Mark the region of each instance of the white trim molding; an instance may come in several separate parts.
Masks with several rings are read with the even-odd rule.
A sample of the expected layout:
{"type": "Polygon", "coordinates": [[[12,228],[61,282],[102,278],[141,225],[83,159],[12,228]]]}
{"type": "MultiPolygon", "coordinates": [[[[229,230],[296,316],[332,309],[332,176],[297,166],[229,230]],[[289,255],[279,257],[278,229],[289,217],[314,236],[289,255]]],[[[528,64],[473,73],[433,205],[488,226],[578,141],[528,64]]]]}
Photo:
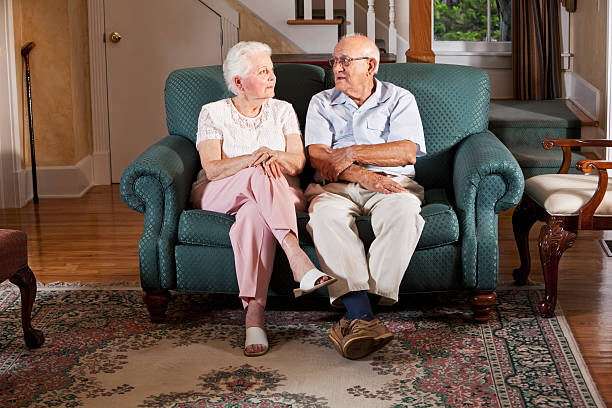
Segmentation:
{"type": "Polygon", "coordinates": [[[97,185],[111,183],[110,151],[108,111],[105,44],[103,40],[105,35],[104,12],[104,0],[88,0],[88,19],[89,41],[91,102],[92,122],[93,156],[93,183],[97,185]]]}
{"type": "Polygon", "coordinates": [[[0,95],[7,95],[0,100],[0,208],[9,208],[22,207],[26,202],[26,195],[19,181],[18,173],[21,169],[21,137],[18,105],[14,32],[13,21],[12,0],[0,1],[0,95]]]}
{"type": "MultiPolygon", "coordinates": [[[[37,166],[37,184],[39,197],[44,198],[69,198],[82,197],[93,185],[94,170],[92,156],[88,155],[76,164],[72,166],[37,166]]],[[[31,200],[33,196],[31,168],[19,171],[19,177],[27,196],[27,201],[31,200]]]]}
{"type": "Polygon", "coordinates": [[[571,100],[589,117],[594,120],[598,120],[600,112],[601,99],[599,90],[575,72],[563,72],[563,82],[564,92],[562,93],[566,98],[571,100]]]}
{"type": "MultiPolygon", "coordinates": [[[[606,68],[606,97],[606,137],[608,140],[612,140],[612,70],[612,4],[608,3],[607,8],[608,15],[607,18],[607,45],[606,68]]],[[[606,160],[612,160],[612,149],[608,148],[606,150],[606,160]]]]}

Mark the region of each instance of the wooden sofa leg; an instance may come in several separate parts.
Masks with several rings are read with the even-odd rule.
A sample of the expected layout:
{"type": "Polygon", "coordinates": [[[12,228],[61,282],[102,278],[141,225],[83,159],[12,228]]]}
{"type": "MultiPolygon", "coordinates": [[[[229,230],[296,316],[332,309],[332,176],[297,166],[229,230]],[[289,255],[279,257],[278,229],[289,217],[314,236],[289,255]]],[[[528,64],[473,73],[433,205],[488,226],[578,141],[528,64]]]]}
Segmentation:
{"type": "Polygon", "coordinates": [[[469,303],[471,304],[473,311],[473,317],[475,322],[480,323],[485,323],[488,321],[490,313],[497,302],[497,296],[496,292],[488,292],[486,293],[477,293],[469,295],[469,303]]]}
{"type": "Polygon", "coordinates": [[[526,285],[530,271],[531,261],[529,247],[529,232],[536,220],[535,208],[532,201],[528,198],[524,196],[520,203],[515,209],[512,216],[512,222],[514,235],[519,254],[521,264],[519,268],[513,270],[513,276],[515,284],[520,285],[526,285]]]}
{"type": "Polygon", "coordinates": [[[566,250],[571,247],[577,235],[576,233],[564,229],[564,221],[554,217],[551,217],[541,230],[538,243],[540,252],[540,257],[545,283],[545,299],[540,303],[539,308],[540,312],[543,317],[552,317],[556,306],[557,297],[558,264],[561,257],[566,250]]]}
{"type": "Polygon", "coordinates": [[[143,292],[143,300],[146,305],[150,315],[151,322],[155,323],[164,321],[166,316],[165,315],[168,305],[170,301],[170,292],[167,290],[150,290],[143,292]]]}
{"type": "Polygon", "coordinates": [[[19,287],[21,296],[21,308],[22,326],[26,345],[30,348],[39,348],[44,342],[44,336],[42,331],[33,328],[31,322],[31,314],[37,291],[36,284],[36,279],[33,273],[29,267],[25,266],[19,270],[9,278],[10,282],[11,282],[19,287]]]}

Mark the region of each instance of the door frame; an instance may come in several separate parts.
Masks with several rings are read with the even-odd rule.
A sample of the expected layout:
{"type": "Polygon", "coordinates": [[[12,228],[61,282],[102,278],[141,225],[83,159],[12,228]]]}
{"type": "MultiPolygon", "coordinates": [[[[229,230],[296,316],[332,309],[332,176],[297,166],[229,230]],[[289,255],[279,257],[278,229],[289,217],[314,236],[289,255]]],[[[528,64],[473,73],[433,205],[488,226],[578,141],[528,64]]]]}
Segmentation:
{"type": "Polygon", "coordinates": [[[0,55],[1,59],[0,66],[0,90],[4,91],[8,97],[0,101],[0,208],[9,208],[22,207],[27,201],[25,183],[19,181],[24,177],[21,158],[22,153],[21,144],[21,133],[19,116],[17,86],[15,45],[14,34],[12,0],[1,0],[0,5],[0,55]]]}
{"type": "MultiPolygon", "coordinates": [[[[88,14],[91,95],[93,150],[92,154],[93,168],[93,181],[94,185],[111,184],[110,136],[109,127],[107,77],[106,62],[104,12],[104,0],[88,0],[88,14]]],[[[224,58],[228,50],[238,41],[239,13],[222,0],[197,0],[221,17],[222,41],[222,58],[224,58]]]]}

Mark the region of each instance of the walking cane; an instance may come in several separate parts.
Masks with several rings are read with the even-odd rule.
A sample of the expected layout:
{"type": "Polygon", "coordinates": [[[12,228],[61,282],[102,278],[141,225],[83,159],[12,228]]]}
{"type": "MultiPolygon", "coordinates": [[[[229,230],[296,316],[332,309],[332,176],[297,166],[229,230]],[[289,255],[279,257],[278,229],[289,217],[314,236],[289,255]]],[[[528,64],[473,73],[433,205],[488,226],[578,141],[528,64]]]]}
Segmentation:
{"type": "Polygon", "coordinates": [[[30,77],[29,54],[36,44],[33,42],[29,42],[21,48],[21,53],[25,60],[26,74],[27,101],[28,103],[29,128],[30,136],[30,147],[32,171],[33,189],[33,200],[34,204],[38,204],[39,200],[38,199],[37,182],[36,167],[34,143],[33,117],[32,110],[31,85],[30,77]]]}

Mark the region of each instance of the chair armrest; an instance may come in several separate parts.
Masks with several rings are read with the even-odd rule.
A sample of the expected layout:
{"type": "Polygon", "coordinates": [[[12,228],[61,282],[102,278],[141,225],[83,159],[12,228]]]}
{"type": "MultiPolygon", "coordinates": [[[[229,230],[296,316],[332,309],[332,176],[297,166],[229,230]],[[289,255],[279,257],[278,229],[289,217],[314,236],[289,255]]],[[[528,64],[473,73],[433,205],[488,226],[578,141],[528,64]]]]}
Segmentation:
{"type": "Polygon", "coordinates": [[[461,142],[455,155],[453,178],[453,183],[456,203],[459,208],[469,211],[476,205],[476,196],[483,180],[490,176],[498,176],[505,185],[505,193],[496,199],[494,211],[497,213],[513,207],[519,202],[523,192],[524,180],[519,164],[504,144],[489,131],[469,136],[461,142]]]}
{"type": "Polygon", "coordinates": [[[608,169],[612,169],[612,162],[592,160],[581,160],[576,163],[576,168],[586,174],[590,173],[592,169],[597,169],[599,174],[597,189],[589,201],[579,209],[579,229],[593,229],[593,217],[596,210],[602,202],[608,187],[608,169]]]}
{"type": "Polygon", "coordinates": [[[141,284],[144,289],[172,289],[176,286],[174,247],[177,241],[179,216],[187,205],[192,182],[199,167],[199,157],[193,142],[181,136],[170,135],[151,146],[133,161],[124,172],[121,178],[120,189],[121,197],[129,207],[144,214],[143,232],[139,242],[139,255],[141,278],[141,284]]]}
{"type": "Polygon", "coordinates": [[[563,159],[561,167],[557,174],[565,174],[568,172],[571,162],[571,147],[612,147],[612,140],[602,139],[546,139],[541,142],[545,150],[550,150],[556,146],[561,147],[563,152],[563,159]]]}
{"type": "Polygon", "coordinates": [[[497,214],[516,205],[520,200],[524,187],[524,180],[522,172],[515,158],[503,143],[489,131],[469,136],[460,143],[455,153],[453,173],[453,181],[456,209],[461,232],[462,275],[464,288],[472,290],[494,290],[497,284],[498,258],[497,214]]]}
{"type": "Polygon", "coordinates": [[[192,142],[182,136],[170,135],[151,146],[136,158],[126,169],[122,175],[120,183],[120,193],[125,203],[131,208],[144,214],[150,203],[145,191],[139,190],[136,186],[138,181],[142,178],[147,177],[159,183],[159,187],[163,192],[172,194],[181,193],[181,198],[176,203],[184,209],[188,192],[199,164],[199,158],[192,142]]]}

